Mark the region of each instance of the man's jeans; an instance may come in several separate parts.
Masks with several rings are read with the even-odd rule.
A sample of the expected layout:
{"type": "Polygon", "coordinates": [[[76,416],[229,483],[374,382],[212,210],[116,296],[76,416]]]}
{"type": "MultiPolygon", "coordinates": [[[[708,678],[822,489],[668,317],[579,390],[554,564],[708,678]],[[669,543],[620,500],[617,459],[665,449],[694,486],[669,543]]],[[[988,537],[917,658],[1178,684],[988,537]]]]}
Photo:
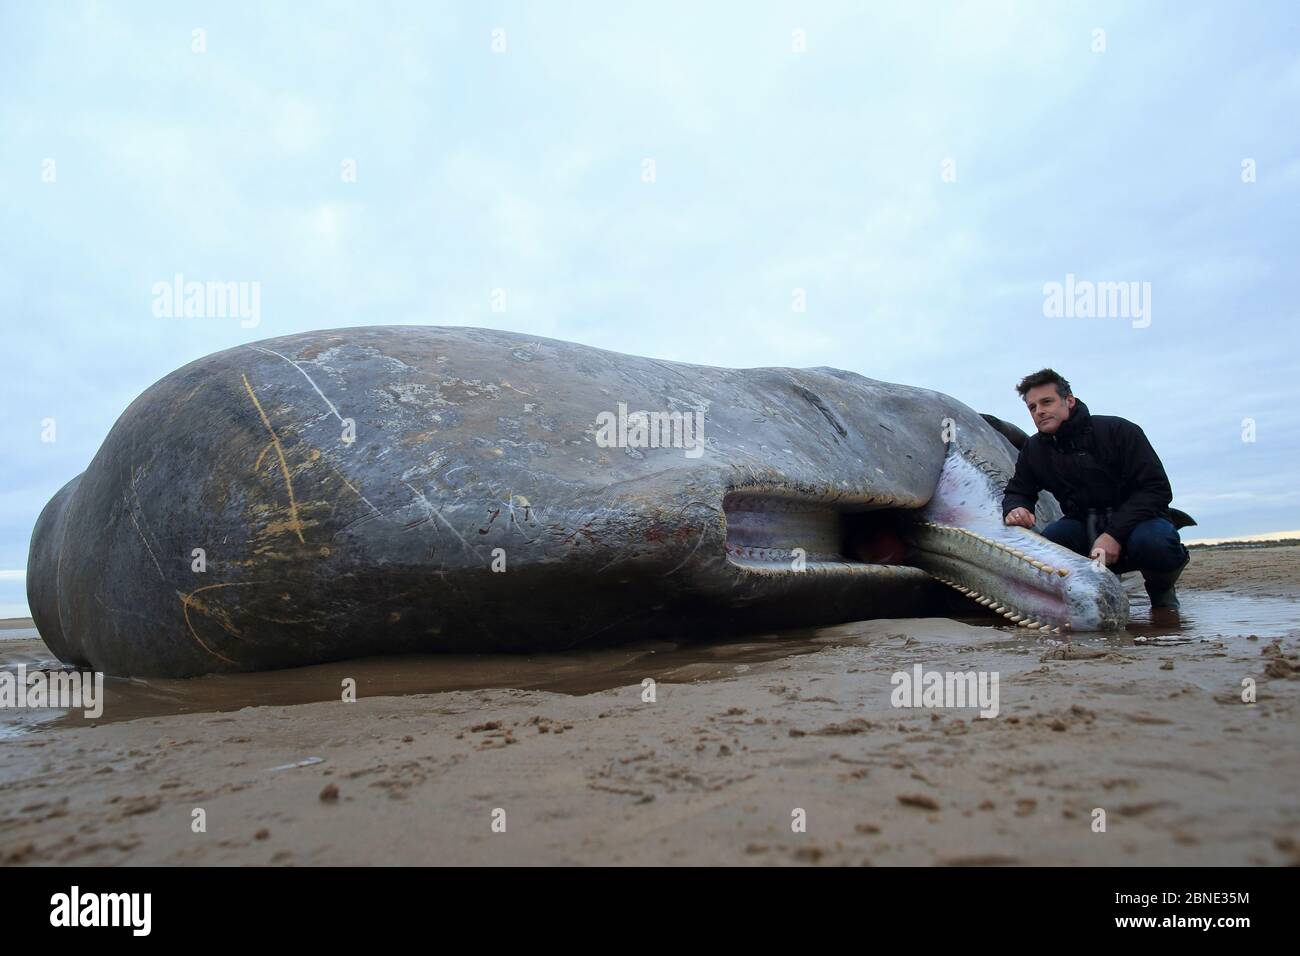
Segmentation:
{"type": "MultiPolygon", "coordinates": [[[[1183,563],[1187,553],[1173,524],[1165,518],[1151,518],[1137,524],[1122,545],[1119,561],[1107,567],[1117,575],[1136,570],[1159,574],[1173,571],[1183,563]]],[[[1042,534],[1051,541],[1087,557],[1094,542],[1088,540],[1084,521],[1062,517],[1043,528],[1042,534]]]]}

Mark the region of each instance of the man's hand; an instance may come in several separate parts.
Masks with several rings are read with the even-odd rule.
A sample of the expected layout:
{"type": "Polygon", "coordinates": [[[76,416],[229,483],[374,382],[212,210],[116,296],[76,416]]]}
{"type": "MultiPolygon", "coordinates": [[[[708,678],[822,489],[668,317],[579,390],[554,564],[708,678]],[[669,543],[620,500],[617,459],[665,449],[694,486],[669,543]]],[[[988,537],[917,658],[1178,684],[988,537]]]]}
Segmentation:
{"type": "Polygon", "coordinates": [[[1090,553],[1090,558],[1095,560],[1101,555],[1106,565],[1114,564],[1119,559],[1121,548],[1120,543],[1108,533],[1103,533],[1096,539],[1090,553]]]}
{"type": "Polygon", "coordinates": [[[1022,507],[1018,507],[1007,513],[1004,517],[1004,523],[1008,525],[1029,528],[1033,526],[1035,522],[1034,514],[1022,507]]]}

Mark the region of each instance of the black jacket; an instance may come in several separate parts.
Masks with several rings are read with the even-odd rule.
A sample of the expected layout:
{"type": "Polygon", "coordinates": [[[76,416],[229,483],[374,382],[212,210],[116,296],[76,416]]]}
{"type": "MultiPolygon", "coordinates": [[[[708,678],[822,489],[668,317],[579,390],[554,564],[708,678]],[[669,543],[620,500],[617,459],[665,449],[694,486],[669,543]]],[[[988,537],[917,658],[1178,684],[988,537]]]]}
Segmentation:
{"type": "Polygon", "coordinates": [[[1113,509],[1110,519],[1100,528],[1122,543],[1137,524],[1154,516],[1174,520],[1169,508],[1172,490],[1162,463],[1139,425],[1117,416],[1092,416],[1084,403],[1076,398],[1075,407],[1054,435],[1032,434],[1021,448],[1013,476],[1004,489],[1003,515],[1021,506],[1033,513],[1040,490],[1049,490],[1059,501],[1065,516],[1085,521],[1088,509],[1113,509]]]}

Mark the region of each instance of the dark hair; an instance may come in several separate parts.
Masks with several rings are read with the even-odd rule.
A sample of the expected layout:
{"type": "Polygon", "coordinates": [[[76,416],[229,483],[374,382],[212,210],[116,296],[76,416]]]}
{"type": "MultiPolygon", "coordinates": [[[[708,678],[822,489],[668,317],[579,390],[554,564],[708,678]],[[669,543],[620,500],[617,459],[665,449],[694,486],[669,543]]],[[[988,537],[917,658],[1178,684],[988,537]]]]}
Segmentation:
{"type": "Polygon", "coordinates": [[[1054,384],[1061,399],[1068,399],[1072,394],[1070,384],[1065,378],[1051,368],[1045,368],[1023,378],[1016,388],[1022,400],[1029,390],[1043,385],[1054,384]]]}

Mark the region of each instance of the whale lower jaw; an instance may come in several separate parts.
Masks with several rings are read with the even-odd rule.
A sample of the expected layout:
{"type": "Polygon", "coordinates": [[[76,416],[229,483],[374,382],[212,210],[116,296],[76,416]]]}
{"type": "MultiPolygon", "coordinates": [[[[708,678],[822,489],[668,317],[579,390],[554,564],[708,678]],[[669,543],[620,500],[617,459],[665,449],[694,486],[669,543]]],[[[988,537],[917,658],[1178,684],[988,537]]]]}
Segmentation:
{"type": "Polygon", "coordinates": [[[1070,570],[1051,562],[1038,560],[1025,551],[967,528],[923,521],[918,524],[912,539],[917,549],[914,559],[934,577],[1022,628],[1057,634],[1073,630],[1068,603],[1056,593],[1061,579],[1068,577],[1070,570]]]}
{"type": "Polygon", "coordinates": [[[1073,631],[1106,631],[1124,628],[1128,620],[1128,600],[1117,576],[1034,532],[1022,528],[980,524],[975,529],[921,519],[908,536],[913,547],[911,562],[1019,627],[1060,635],[1073,631]]]}

